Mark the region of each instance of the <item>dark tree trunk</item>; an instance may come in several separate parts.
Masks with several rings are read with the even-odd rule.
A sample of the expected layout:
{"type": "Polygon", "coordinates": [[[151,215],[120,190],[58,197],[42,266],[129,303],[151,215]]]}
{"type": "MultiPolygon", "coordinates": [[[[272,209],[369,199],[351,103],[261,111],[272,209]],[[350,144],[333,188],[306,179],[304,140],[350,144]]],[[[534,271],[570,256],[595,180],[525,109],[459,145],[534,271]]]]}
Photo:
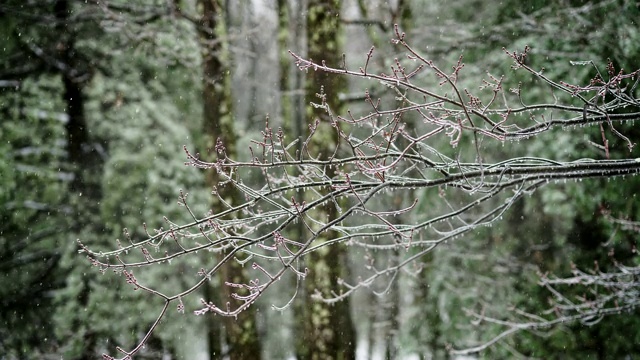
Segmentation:
{"type": "MultiPolygon", "coordinates": [[[[59,0],[54,3],[54,12],[56,19],[56,30],[60,38],[56,56],[64,66],[60,71],[64,89],[63,98],[66,104],[66,111],[68,118],[66,125],[68,162],[71,167],[73,178],[69,186],[71,204],[73,209],[72,234],[78,234],[87,227],[82,223],[96,224],[87,218],[99,214],[98,204],[101,198],[100,178],[103,167],[103,162],[97,151],[88,129],[85,114],[83,88],[90,78],[85,69],[80,70],[81,66],[75,47],[75,35],[69,25],[71,10],[69,2],[65,0],[59,0]]],[[[96,355],[97,336],[90,330],[86,330],[83,335],[83,349],[78,359],[93,359],[96,355]]],[[[87,275],[83,278],[82,285],[77,298],[79,308],[84,308],[89,304],[91,276],[87,275]]],[[[80,332],[83,327],[82,320],[76,319],[73,326],[80,332]]]]}
{"type": "MultiPolygon", "coordinates": [[[[204,109],[203,130],[204,140],[202,152],[206,160],[215,161],[219,155],[216,150],[216,143],[219,138],[224,145],[227,156],[236,157],[236,143],[233,121],[228,67],[223,56],[224,52],[220,35],[224,31],[222,19],[224,15],[222,5],[216,0],[201,0],[202,14],[200,26],[203,60],[203,99],[204,109]]],[[[258,359],[262,356],[255,318],[255,308],[251,307],[236,317],[216,317],[210,314],[207,327],[209,346],[209,357],[212,359],[221,357],[220,330],[220,321],[223,321],[226,341],[229,348],[228,355],[233,360],[258,359]]],[[[239,193],[230,185],[219,187],[219,176],[213,169],[206,172],[206,184],[211,188],[215,187],[220,197],[230,204],[237,204],[239,193]]],[[[244,269],[236,262],[232,260],[224,264],[219,271],[221,283],[228,282],[243,283],[248,282],[244,269]]],[[[230,302],[234,307],[234,301],[230,295],[237,289],[221,284],[218,292],[222,293],[222,302],[230,302]]],[[[214,195],[211,206],[214,212],[224,211],[225,205],[214,195]]],[[[217,290],[207,289],[204,295],[211,295],[217,290]]],[[[207,300],[216,300],[209,297],[207,300]]]]}
{"type": "MultiPolygon", "coordinates": [[[[309,273],[305,281],[306,291],[304,311],[298,322],[302,324],[304,330],[300,335],[297,347],[298,359],[355,359],[356,344],[354,327],[350,311],[350,301],[346,299],[333,305],[311,299],[311,295],[318,291],[325,296],[330,296],[331,290],[338,289],[338,279],[346,277],[347,252],[345,247],[333,245],[323,250],[311,253],[306,260],[306,265],[309,269],[309,273]]],[[[330,66],[340,66],[341,59],[340,48],[341,27],[339,15],[341,8],[340,0],[314,0],[309,2],[307,14],[307,30],[308,58],[319,61],[325,61],[330,66]]],[[[347,88],[344,77],[330,76],[323,72],[309,71],[306,88],[306,102],[319,102],[316,94],[324,90],[327,103],[333,113],[339,113],[342,105],[339,99],[339,93],[347,88]]],[[[321,118],[321,124],[311,148],[313,155],[321,154],[325,158],[331,155],[338,143],[338,135],[329,123],[326,113],[307,105],[307,120],[310,124],[317,118],[321,118]]],[[[337,210],[332,202],[319,209],[325,214],[318,217],[330,219],[337,217],[337,210]]],[[[317,240],[325,241],[339,236],[335,231],[327,231],[317,240]]],[[[335,177],[335,170],[328,169],[327,177],[335,177]]]]}

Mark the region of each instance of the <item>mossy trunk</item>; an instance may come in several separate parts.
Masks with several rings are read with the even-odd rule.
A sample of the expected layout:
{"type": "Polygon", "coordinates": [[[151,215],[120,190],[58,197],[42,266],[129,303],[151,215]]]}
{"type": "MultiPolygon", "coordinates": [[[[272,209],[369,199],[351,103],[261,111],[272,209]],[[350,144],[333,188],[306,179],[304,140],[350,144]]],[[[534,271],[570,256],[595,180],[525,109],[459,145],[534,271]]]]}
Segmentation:
{"type": "MultiPolygon", "coordinates": [[[[217,157],[222,155],[215,150],[218,139],[224,144],[226,155],[234,158],[236,154],[236,142],[231,101],[231,90],[228,64],[225,58],[223,15],[223,7],[218,0],[201,0],[199,5],[202,14],[200,28],[203,62],[203,97],[204,111],[202,156],[209,161],[216,161],[217,157]]],[[[210,315],[208,323],[209,358],[221,358],[220,329],[220,321],[224,322],[224,335],[228,348],[228,357],[233,360],[250,359],[260,359],[261,351],[255,319],[255,308],[251,307],[243,312],[237,317],[221,317],[210,315]]],[[[220,197],[230,204],[237,204],[240,198],[237,190],[231,185],[219,186],[220,177],[216,170],[212,169],[207,171],[205,178],[207,186],[213,189],[215,187],[220,197]]],[[[236,261],[229,261],[222,266],[219,273],[221,284],[226,281],[240,283],[248,283],[244,270],[236,261]]],[[[222,293],[222,302],[230,301],[233,308],[235,303],[230,294],[236,289],[222,284],[219,290],[209,289],[204,292],[210,295],[215,292],[222,293]]],[[[225,211],[225,205],[219,201],[218,196],[213,196],[211,204],[213,212],[225,211]]],[[[220,254],[219,259],[223,258],[224,254],[220,254]]]]}
{"type": "MultiPolygon", "coordinates": [[[[301,331],[296,350],[299,359],[354,359],[356,346],[355,331],[351,316],[349,299],[331,305],[310,298],[316,291],[325,296],[330,296],[331,291],[339,288],[338,279],[346,277],[347,249],[340,245],[332,245],[311,253],[306,260],[309,273],[305,281],[305,306],[297,315],[301,331]]],[[[341,38],[340,1],[332,0],[313,0],[308,2],[307,21],[307,38],[308,52],[307,57],[319,62],[323,60],[330,66],[340,66],[341,58],[341,38]]],[[[339,93],[346,90],[346,80],[342,77],[330,75],[317,71],[310,71],[307,78],[306,89],[306,102],[321,102],[316,95],[324,90],[326,102],[333,113],[340,113],[342,105],[339,99],[339,93]]],[[[326,112],[307,105],[307,122],[311,123],[319,118],[321,122],[310,146],[312,154],[327,159],[333,152],[338,143],[338,134],[331,126],[326,112]]],[[[337,211],[334,203],[329,203],[318,210],[314,216],[329,221],[337,217],[337,211]]],[[[335,231],[324,231],[316,241],[322,242],[339,236],[335,231]]],[[[327,169],[327,177],[335,177],[335,169],[327,169]]]]}

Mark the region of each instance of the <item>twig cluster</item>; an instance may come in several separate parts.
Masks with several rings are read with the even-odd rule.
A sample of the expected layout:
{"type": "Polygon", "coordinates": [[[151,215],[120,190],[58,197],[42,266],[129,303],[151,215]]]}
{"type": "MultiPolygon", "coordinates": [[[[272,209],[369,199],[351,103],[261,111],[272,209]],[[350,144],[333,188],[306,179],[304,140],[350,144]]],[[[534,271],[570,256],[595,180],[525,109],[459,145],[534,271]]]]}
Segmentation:
{"type": "MultiPolygon", "coordinates": [[[[556,82],[527,65],[528,48],[521,53],[504,50],[514,62],[513,68],[526,71],[547,84],[556,101],[552,103],[527,105],[521,98],[522,86],[505,90],[505,78],[489,75],[475,91],[461,87],[459,80],[464,75],[462,57],[447,72],[409,45],[396,25],[394,43],[406,52],[406,59],[395,59],[388,72],[374,72],[368,67],[375,51],[373,47],[367,52],[363,66],[354,71],[347,69],[346,58],[340,69],[290,53],[299,69],[364,79],[385,85],[396,98],[396,106],[388,107],[365,90],[365,100],[371,110],[364,115],[334,114],[325,101],[324,89],[320,89],[319,102],[313,106],[326,110],[326,120],[312,119],[306,139],[289,141],[282,129],[273,129],[267,119],[261,138],[253,141],[248,162],[227,157],[223,142],[217,142],[218,161],[207,163],[186,148],[187,165],[217,171],[221,180],[219,186],[232,186],[245,196],[245,202],[233,207],[220,198],[227,207],[200,217],[191,210],[185,193],[181,191],[178,201],[194,220],[187,224],[176,224],[165,218],[166,227],[150,233],[144,226],[147,238],[134,241],[125,229],[126,243],[109,252],[96,252],[80,242],[81,251],[87,254],[92,264],[101,270],[122,274],[133,287],[165,300],[165,305],[146,335],[134,349],[122,352],[127,359],[138,352],[162,319],[170,303],[176,302],[178,311],[185,311],[183,301],[209,282],[226,261],[250,262],[256,278],[243,284],[227,281],[223,284],[238,289],[233,296],[241,304],[234,308],[229,301],[221,306],[203,298],[201,308],[192,310],[199,316],[209,312],[224,316],[236,316],[252,304],[273,284],[288,274],[302,281],[309,271],[299,264],[305,256],[324,247],[344,244],[369,250],[402,250],[400,260],[390,265],[371,262],[367,265],[368,278],[341,279],[332,296],[316,295],[319,300],[329,302],[339,301],[359,289],[395,276],[439,245],[483,226],[492,226],[520,198],[551,182],[597,177],[611,177],[637,173],[640,169],[640,159],[582,159],[571,161],[532,157],[514,157],[491,163],[483,152],[487,141],[513,141],[550,133],[556,129],[595,124],[607,127],[615,135],[633,145],[616,127],[620,122],[636,119],[640,114],[639,100],[633,98],[638,72],[626,73],[608,66],[607,79],[599,75],[587,86],[556,82]],[[205,251],[222,254],[216,264],[200,270],[191,287],[167,294],[147,286],[133,275],[134,269],[152,266],[171,266],[171,261],[205,251]],[[327,121],[338,136],[339,143],[333,154],[315,154],[311,143],[322,121],[327,121]],[[405,205],[394,206],[393,198],[418,191],[425,196],[406,199],[405,205]],[[316,209],[327,206],[335,207],[337,216],[329,219],[316,209]],[[256,171],[263,175],[260,183],[247,183],[248,174],[256,171]],[[404,224],[395,217],[410,214],[415,221],[404,224]],[[403,119],[416,116],[422,124],[410,125],[403,119]],[[300,223],[307,232],[302,237],[294,230],[300,223]],[[321,237],[330,231],[338,235],[328,240],[321,237]],[[525,121],[515,116],[522,113],[531,114],[525,121]],[[436,82],[429,86],[419,85],[431,78],[436,82]],[[296,200],[299,192],[304,192],[304,201],[296,200]]],[[[590,316],[592,303],[572,307],[583,311],[570,316],[593,320],[603,312],[590,316]]],[[[585,275],[576,273],[575,280],[545,279],[542,283],[551,290],[563,282],[583,281],[585,275]]],[[[588,281],[619,281],[601,273],[588,281]]],[[[292,303],[299,289],[292,289],[289,301],[280,310],[292,303]]],[[[522,329],[524,325],[516,325],[509,330],[522,329]]],[[[601,147],[608,149],[606,136],[601,147]]]]}

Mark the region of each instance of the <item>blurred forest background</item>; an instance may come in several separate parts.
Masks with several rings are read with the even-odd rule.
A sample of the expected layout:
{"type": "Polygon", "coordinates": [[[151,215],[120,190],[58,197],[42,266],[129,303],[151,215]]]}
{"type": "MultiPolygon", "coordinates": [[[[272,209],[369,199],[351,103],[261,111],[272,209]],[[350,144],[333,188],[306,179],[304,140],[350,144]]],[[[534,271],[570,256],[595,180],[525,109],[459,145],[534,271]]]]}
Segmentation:
{"type": "MultiPolygon", "coordinates": [[[[203,214],[220,205],[209,189],[218,181],[213,174],[185,166],[184,145],[210,157],[216,137],[223,136],[228,152],[238,158],[249,158],[250,139],[261,138],[267,114],[273,127],[281,126],[290,138],[299,138],[315,114],[309,104],[323,85],[335,110],[365,112],[364,89],[382,95],[385,86],[297,70],[287,50],[318,60],[346,56],[348,64],[362,64],[370,47],[375,44],[377,55],[369,66],[376,71],[390,68],[397,50],[390,42],[396,22],[416,49],[446,69],[464,55],[464,86],[477,89],[486,73],[514,75],[503,48],[520,50],[529,44],[531,67],[544,69],[550,78],[585,84],[595,75],[593,66],[572,66],[570,61],[592,61],[603,70],[609,58],[617,67],[632,71],[640,67],[640,7],[631,0],[478,1],[410,0],[267,0],[263,1],[181,0],[94,1],[66,0],[4,0],[0,2],[0,334],[0,359],[93,359],[117,345],[130,349],[156,318],[155,304],[112,274],[100,274],[78,251],[77,238],[95,248],[112,249],[126,227],[132,236],[144,236],[143,221],[150,230],[164,226],[163,216],[177,223],[190,222],[190,216],[177,202],[180,189],[188,190],[192,208],[203,214]]],[[[638,232],[620,230],[601,213],[604,208],[621,217],[640,220],[639,183],[636,177],[613,180],[599,179],[549,186],[516,204],[500,224],[450,242],[423,258],[416,276],[400,272],[392,286],[360,291],[347,301],[327,308],[321,325],[315,325],[310,297],[300,296],[293,307],[277,312],[270,304],[285,302],[273,288],[238,319],[170,312],[138,358],[161,359],[250,359],[321,358],[318,354],[343,354],[344,358],[447,358],[449,347],[462,348],[482,342],[502,331],[495,325],[473,323],[462,309],[490,308],[496,314],[515,307],[533,313],[547,309],[549,293],[538,285],[538,271],[569,275],[572,263],[584,269],[611,262],[608,255],[613,250],[619,261],[638,265],[632,251],[638,232]],[[313,348],[314,331],[339,328],[335,341],[313,348]],[[386,290],[383,297],[372,292],[386,290]]],[[[606,317],[593,326],[577,322],[554,327],[545,332],[517,332],[478,354],[478,358],[617,359],[640,357],[640,318],[634,313],[606,317]]],[[[588,144],[601,136],[595,127],[579,135],[557,132],[556,137],[513,143],[491,151],[535,156],[602,157],[601,150],[588,144]]],[[[196,273],[157,267],[147,280],[165,288],[180,287],[196,273]]],[[[365,260],[346,249],[330,271],[354,279],[365,260]]],[[[522,77],[530,103],[551,103],[548,92],[536,92],[536,82],[522,77]]],[[[611,142],[611,157],[630,155],[622,142],[611,142]]],[[[324,275],[317,272],[306,280],[309,294],[324,275]]],[[[212,298],[225,287],[210,286],[201,297],[212,298]]],[[[628,126],[624,134],[638,140],[639,129],[628,126]]]]}

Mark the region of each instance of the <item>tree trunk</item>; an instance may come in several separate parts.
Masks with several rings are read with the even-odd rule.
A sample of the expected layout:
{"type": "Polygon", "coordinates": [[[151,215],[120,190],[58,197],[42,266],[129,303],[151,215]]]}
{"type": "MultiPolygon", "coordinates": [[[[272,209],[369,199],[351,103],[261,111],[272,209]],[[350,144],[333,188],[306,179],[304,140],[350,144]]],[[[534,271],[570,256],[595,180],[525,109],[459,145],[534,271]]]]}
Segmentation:
{"type": "MultiPolygon", "coordinates": [[[[350,303],[348,299],[332,305],[311,299],[311,295],[319,291],[324,296],[330,296],[332,290],[338,289],[338,279],[346,276],[345,266],[347,255],[346,249],[338,245],[333,245],[309,255],[306,262],[309,272],[304,283],[306,288],[304,310],[298,322],[304,330],[301,334],[296,351],[299,359],[354,359],[356,346],[355,332],[350,312],[350,303]]],[[[340,20],[340,0],[313,0],[308,3],[307,20],[307,31],[308,57],[318,61],[324,60],[330,66],[340,66],[341,59],[340,48],[341,27],[340,20]]],[[[327,103],[333,113],[339,113],[342,105],[338,97],[340,92],[346,89],[345,78],[309,70],[306,88],[306,102],[320,102],[316,95],[324,90],[327,103]]],[[[316,118],[321,118],[321,123],[310,146],[314,156],[320,154],[325,159],[332,154],[338,143],[338,134],[331,126],[325,112],[307,105],[308,124],[314,122],[316,118]]],[[[319,209],[318,217],[329,221],[337,216],[337,210],[332,202],[319,209]]],[[[322,233],[317,241],[325,241],[339,236],[334,230],[322,233]]],[[[335,176],[335,169],[327,169],[327,176],[331,178],[335,176]]]]}
{"type": "MultiPolygon", "coordinates": [[[[204,140],[203,157],[209,161],[216,161],[217,157],[223,155],[216,150],[216,144],[219,138],[224,145],[227,156],[235,157],[236,149],[231,102],[231,93],[228,69],[224,56],[224,50],[221,33],[225,31],[222,25],[223,13],[221,4],[216,0],[200,0],[202,14],[200,28],[203,59],[203,93],[204,115],[203,130],[204,140]]],[[[260,359],[261,353],[255,318],[255,311],[253,306],[236,317],[223,317],[226,342],[230,359],[260,359]]],[[[234,301],[230,296],[236,289],[225,285],[224,282],[247,283],[247,277],[242,267],[236,261],[230,261],[221,266],[220,273],[222,302],[230,301],[233,308],[234,301]]],[[[219,186],[219,176],[213,168],[206,173],[206,183],[211,189],[215,188],[219,196],[230,204],[237,203],[239,194],[231,185],[219,186]]],[[[220,318],[210,315],[208,323],[209,357],[212,359],[221,357],[221,344],[215,339],[220,339],[220,318]]],[[[214,212],[219,212],[225,210],[225,205],[214,195],[211,205],[214,212]]],[[[208,289],[205,293],[211,295],[212,291],[208,289]]],[[[221,253],[219,260],[225,255],[221,253]]]]}
{"type": "MultiPolygon", "coordinates": [[[[60,70],[64,91],[62,95],[65,102],[68,121],[65,126],[67,138],[67,155],[73,178],[69,185],[69,190],[74,219],[84,219],[72,222],[71,233],[75,236],[85,230],[85,224],[97,224],[89,218],[100,213],[98,206],[102,197],[99,178],[102,173],[103,163],[90,137],[85,115],[83,87],[90,77],[77,70],[78,64],[76,56],[74,35],[69,28],[69,19],[71,12],[70,3],[66,0],[59,0],[54,3],[54,13],[57,21],[56,30],[60,37],[60,46],[56,55],[65,66],[66,70],[60,70]]],[[[96,355],[96,336],[87,325],[82,317],[77,317],[72,320],[74,329],[81,333],[83,346],[78,359],[93,359],[96,355]]],[[[82,285],[77,294],[78,308],[84,308],[89,305],[92,278],[96,275],[92,273],[84,275],[82,285]]]]}

